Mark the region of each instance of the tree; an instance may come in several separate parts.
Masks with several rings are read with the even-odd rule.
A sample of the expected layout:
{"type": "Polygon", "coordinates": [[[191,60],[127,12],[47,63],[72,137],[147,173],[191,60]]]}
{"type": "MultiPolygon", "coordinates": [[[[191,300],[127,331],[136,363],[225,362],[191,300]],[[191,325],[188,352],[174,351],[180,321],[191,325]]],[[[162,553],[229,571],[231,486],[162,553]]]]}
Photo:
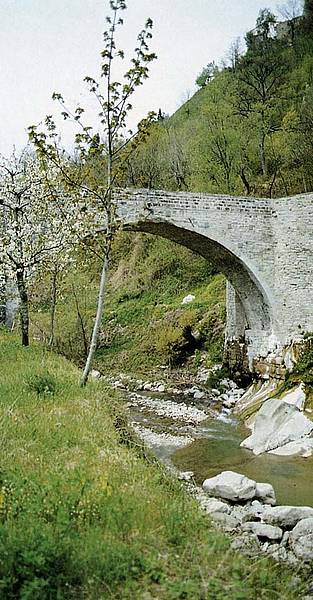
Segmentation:
{"type": "Polygon", "coordinates": [[[161,121],[159,120],[150,127],[148,139],[144,143],[140,144],[128,159],[123,170],[123,185],[151,189],[161,189],[164,185],[164,181],[167,171],[168,165],[165,158],[165,129],[166,131],[165,118],[161,121]]]}
{"type": "MultiPolygon", "coordinates": [[[[28,288],[29,282],[35,275],[38,269],[44,265],[45,261],[54,262],[55,253],[65,250],[73,239],[73,231],[78,231],[80,227],[80,219],[79,214],[83,214],[83,220],[86,221],[86,211],[79,212],[84,202],[82,198],[75,201],[63,190],[51,186],[51,182],[54,177],[52,173],[43,173],[38,162],[34,156],[26,151],[18,157],[14,154],[10,159],[0,158],[0,264],[5,277],[14,281],[18,290],[22,341],[23,346],[29,346],[29,301],[28,288]]],[[[90,228],[87,224],[86,231],[90,228]]]]}
{"type": "Polygon", "coordinates": [[[227,56],[227,58],[230,63],[232,69],[235,70],[239,63],[240,58],[243,52],[242,46],[241,39],[242,38],[238,37],[231,43],[227,56]]]}
{"type": "Polygon", "coordinates": [[[244,118],[253,118],[255,126],[258,132],[260,164],[263,176],[267,175],[266,138],[280,126],[280,116],[277,105],[277,101],[288,70],[288,57],[283,55],[284,45],[277,40],[272,38],[271,27],[276,21],[274,15],[266,10],[262,10],[257,21],[256,33],[248,34],[247,39],[248,49],[246,55],[242,57],[235,72],[237,80],[237,109],[240,116],[244,118]]]}
{"type": "Polygon", "coordinates": [[[215,76],[218,71],[218,67],[216,65],[214,61],[209,63],[204,68],[201,73],[197,78],[196,81],[196,85],[201,88],[205,87],[209,82],[213,80],[215,76]]]}
{"type": "Polygon", "coordinates": [[[61,104],[63,119],[76,122],[81,131],[75,135],[75,141],[78,159],[74,165],[72,160],[69,167],[64,161],[64,154],[57,145],[57,135],[55,122],[50,115],[46,119],[46,132],[38,132],[36,125],[29,128],[30,137],[40,154],[59,169],[64,181],[71,187],[85,190],[105,212],[105,229],[101,253],[102,263],[97,310],[89,351],[82,377],[81,384],[86,385],[97,345],[102,316],[111,248],[116,228],[115,203],[112,192],[121,168],[142,138],[147,134],[147,125],[156,118],[153,112],[138,125],[138,131],[125,137],[126,119],[132,107],[130,100],[135,91],[148,76],[150,64],[157,56],[149,51],[148,43],[152,36],[151,30],[154,23],[149,18],[138,36],[138,43],[129,67],[124,76],[123,83],[114,80],[113,69],[116,59],[124,60],[124,51],[116,47],[116,33],[119,26],[123,25],[123,20],[120,15],[126,8],[126,2],[122,0],[110,0],[111,15],[106,18],[108,30],[103,33],[104,47],[101,53],[101,85],[95,78],[87,76],[85,80],[99,107],[100,125],[96,131],[82,121],[85,111],[80,105],[73,111],[68,109],[61,94],[55,92],[52,97],[61,104]],[[106,166],[106,180],[95,171],[100,164],[102,169],[106,166]]]}
{"type": "Polygon", "coordinates": [[[305,30],[309,33],[313,31],[313,0],[305,0],[304,5],[304,9],[303,14],[305,22],[305,30]]]}

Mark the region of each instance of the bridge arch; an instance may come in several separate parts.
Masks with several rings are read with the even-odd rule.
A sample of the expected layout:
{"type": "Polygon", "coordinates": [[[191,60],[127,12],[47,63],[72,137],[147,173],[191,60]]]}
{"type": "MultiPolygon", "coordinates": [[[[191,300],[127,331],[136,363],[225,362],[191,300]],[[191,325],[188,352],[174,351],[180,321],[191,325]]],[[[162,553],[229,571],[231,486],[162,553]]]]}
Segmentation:
{"type": "MultiPolygon", "coordinates": [[[[125,223],[124,228],[160,236],[184,246],[208,260],[216,266],[219,271],[223,273],[237,294],[237,317],[240,322],[234,324],[233,336],[237,338],[244,338],[247,346],[250,359],[262,350],[265,355],[269,349],[268,341],[273,331],[273,311],[269,295],[257,275],[245,261],[229,248],[225,240],[218,241],[192,229],[178,226],[168,221],[146,218],[135,223],[125,223]]],[[[227,336],[231,335],[229,328],[227,336]]]]}
{"type": "Polygon", "coordinates": [[[228,305],[226,339],[238,338],[238,331],[243,332],[247,343],[250,362],[253,358],[270,360],[283,359],[282,348],[302,339],[305,333],[313,331],[312,295],[313,291],[312,263],[313,249],[313,194],[305,194],[288,198],[272,199],[171,191],[136,189],[116,189],[113,194],[116,204],[116,215],[121,224],[137,230],[162,236],[185,246],[216,264],[220,271],[224,273],[228,281],[228,305]]]}

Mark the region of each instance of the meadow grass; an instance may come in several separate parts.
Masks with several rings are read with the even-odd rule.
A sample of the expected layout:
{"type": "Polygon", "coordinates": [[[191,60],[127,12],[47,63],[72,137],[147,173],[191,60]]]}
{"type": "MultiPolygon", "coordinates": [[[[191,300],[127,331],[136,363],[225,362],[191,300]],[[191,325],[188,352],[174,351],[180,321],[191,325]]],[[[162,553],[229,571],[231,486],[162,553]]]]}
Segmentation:
{"type": "Polygon", "coordinates": [[[121,399],[101,382],[90,382],[84,390],[79,387],[79,372],[72,364],[37,345],[24,349],[14,334],[0,331],[0,440],[1,448],[0,479],[0,598],[29,600],[80,599],[170,600],[179,599],[202,600],[251,599],[293,599],[303,597],[303,586],[295,574],[263,558],[249,559],[232,552],[228,538],[215,531],[179,482],[159,465],[129,432],[123,411],[121,399]]]}

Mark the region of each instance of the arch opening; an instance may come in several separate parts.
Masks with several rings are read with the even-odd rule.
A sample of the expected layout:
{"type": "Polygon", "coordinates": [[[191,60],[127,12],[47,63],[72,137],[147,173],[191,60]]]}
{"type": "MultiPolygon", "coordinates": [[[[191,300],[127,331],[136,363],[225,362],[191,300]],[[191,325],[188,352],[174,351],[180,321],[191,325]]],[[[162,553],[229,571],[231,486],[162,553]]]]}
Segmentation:
{"type": "Polygon", "coordinates": [[[193,230],[178,227],[168,222],[160,221],[150,221],[146,220],[126,225],[127,229],[158,235],[184,246],[203,257],[215,265],[220,272],[224,274],[228,282],[228,312],[228,322],[226,328],[226,337],[243,337],[247,348],[250,367],[251,368],[253,358],[260,354],[266,354],[269,349],[269,340],[273,332],[273,320],[272,311],[269,299],[261,283],[248,266],[222,243],[205,236],[193,230]],[[235,295],[231,292],[235,289],[235,295]],[[233,302],[229,302],[232,297],[233,302]]]}

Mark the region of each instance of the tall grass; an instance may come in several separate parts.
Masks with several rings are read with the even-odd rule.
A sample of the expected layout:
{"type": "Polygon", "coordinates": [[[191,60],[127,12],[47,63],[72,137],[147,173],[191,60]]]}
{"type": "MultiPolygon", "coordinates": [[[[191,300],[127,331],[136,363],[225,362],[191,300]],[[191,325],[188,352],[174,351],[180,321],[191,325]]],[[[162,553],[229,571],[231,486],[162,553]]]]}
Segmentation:
{"type": "Polygon", "coordinates": [[[0,598],[29,600],[98,599],[203,599],[302,598],[303,586],[289,572],[263,559],[248,560],[229,551],[230,542],[211,528],[209,523],[178,483],[149,457],[141,446],[129,433],[119,398],[100,382],[91,382],[85,390],[78,387],[79,373],[69,362],[38,347],[22,348],[14,335],[0,331],[0,598]]]}

